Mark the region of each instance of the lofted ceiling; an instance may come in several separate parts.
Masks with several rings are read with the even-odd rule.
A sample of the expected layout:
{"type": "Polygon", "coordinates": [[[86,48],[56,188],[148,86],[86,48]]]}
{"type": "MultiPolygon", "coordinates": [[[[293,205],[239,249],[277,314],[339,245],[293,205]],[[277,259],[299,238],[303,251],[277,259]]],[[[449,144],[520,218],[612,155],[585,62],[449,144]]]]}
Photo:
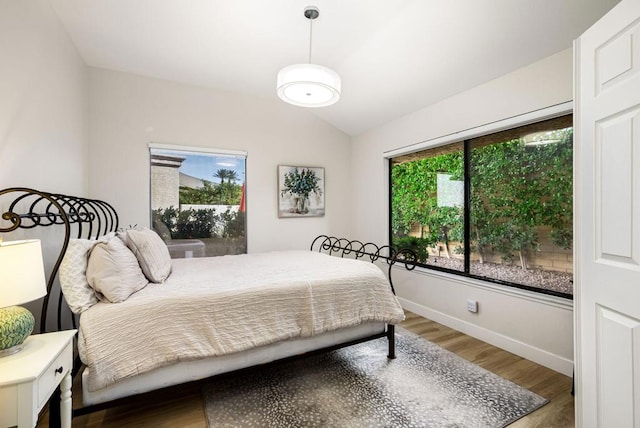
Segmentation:
{"type": "Polygon", "coordinates": [[[309,53],[309,21],[302,15],[305,6],[314,5],[320,9],[320,17],[313,22],[312,62],[332,68],[342,77],[342,97],[336,105],[309,110],[349,135],[355,135],[570,47],[572,41],[616,4],[617,0],[231,0],[51,0],[53,7],[87,65],[165,79],[278,100],[275,89],[277,72],[283,67],[295,63],[307,62],[309,53]]]}

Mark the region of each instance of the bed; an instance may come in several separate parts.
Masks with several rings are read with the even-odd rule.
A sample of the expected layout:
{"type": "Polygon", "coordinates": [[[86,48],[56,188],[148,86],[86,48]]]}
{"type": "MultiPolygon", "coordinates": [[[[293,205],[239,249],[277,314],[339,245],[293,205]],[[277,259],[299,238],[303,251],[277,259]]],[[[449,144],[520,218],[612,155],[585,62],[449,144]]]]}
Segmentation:
{"type": "Polygon", "coordinates": [[[391,279],[392,267],[400,263],[410,270],[414,268],[415,255],[409,251],[321,235],[314,240],[309,251],[280,251],[208,258],[169,259],[167,266],[168,249],[159,236],[149,229],[120,230],[116,210],[104,201],[51,193],[25,188],[0,189],[0,206],[3,210],[0,233],[40,227],[53,227],[61,230],[59,252],[49,275],[41,316],[41,332],[48,331],[47,317],[53,305],[57,319],[57,329],[78,328],[77,357],[74,371],[82,376],[83,408],[73,410],[76,415],[108,406],[125,397],[261,364],[384,337],[389,341],[388,358],[395,358],[394,325],[403,320],[404,314],[395,296],[391,279]],[[387,277],[376,264],[362,261],[387,263],[387,277]],[[81,283],[83,288],[70,288],[69,283],[81,283]],[[53,287],[59,274],[62,287],[53,287]]]}

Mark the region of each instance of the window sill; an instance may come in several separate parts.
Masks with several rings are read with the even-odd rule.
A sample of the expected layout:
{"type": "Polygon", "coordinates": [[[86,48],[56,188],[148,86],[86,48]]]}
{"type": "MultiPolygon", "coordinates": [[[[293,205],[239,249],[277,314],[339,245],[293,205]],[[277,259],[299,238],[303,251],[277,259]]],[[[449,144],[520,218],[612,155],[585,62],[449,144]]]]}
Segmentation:
{"type": "MultiPolygon", "coordinates": [[[[572,311],[574,304],[573,300],[545,294],[494,283],[474,278],[466,277],[446,272],[426,268],[417,266],[412,272],[432,278],[444,279],[462,285],[482,289],[509,296],[572,311]]],[[[394,265],[394,269],[399,268],[394,265]]]]}

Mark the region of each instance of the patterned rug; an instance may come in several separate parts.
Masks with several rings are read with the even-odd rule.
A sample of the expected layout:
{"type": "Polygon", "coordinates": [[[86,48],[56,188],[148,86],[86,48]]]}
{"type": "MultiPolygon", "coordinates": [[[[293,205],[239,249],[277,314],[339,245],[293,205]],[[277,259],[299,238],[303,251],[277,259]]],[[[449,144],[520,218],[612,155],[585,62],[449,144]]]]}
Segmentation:
{"type": "Polygon", "coordinates": [[[203,388],[206,415],[210,427],[452,427],[503,427],[546,404],[548,400],[486,370],[402,328],[396,328],[397,360],[386,359],[387,341],[383,338],[331,352],[284,363],[278,363],[218,378],[203,388]]]}

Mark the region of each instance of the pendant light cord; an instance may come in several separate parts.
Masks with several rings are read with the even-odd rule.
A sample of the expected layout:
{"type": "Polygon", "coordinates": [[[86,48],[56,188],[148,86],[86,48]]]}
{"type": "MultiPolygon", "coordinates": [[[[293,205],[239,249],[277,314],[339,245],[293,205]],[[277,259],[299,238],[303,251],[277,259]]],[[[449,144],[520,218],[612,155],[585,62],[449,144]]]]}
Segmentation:
{"type": "Polygon", "coordinates": [[[310,23],[310,28],[309,47],[309,61],[308,59],[309,64],[311,64],[312,50],[312,29],[313,19],[309,19],[310,23]]]}

